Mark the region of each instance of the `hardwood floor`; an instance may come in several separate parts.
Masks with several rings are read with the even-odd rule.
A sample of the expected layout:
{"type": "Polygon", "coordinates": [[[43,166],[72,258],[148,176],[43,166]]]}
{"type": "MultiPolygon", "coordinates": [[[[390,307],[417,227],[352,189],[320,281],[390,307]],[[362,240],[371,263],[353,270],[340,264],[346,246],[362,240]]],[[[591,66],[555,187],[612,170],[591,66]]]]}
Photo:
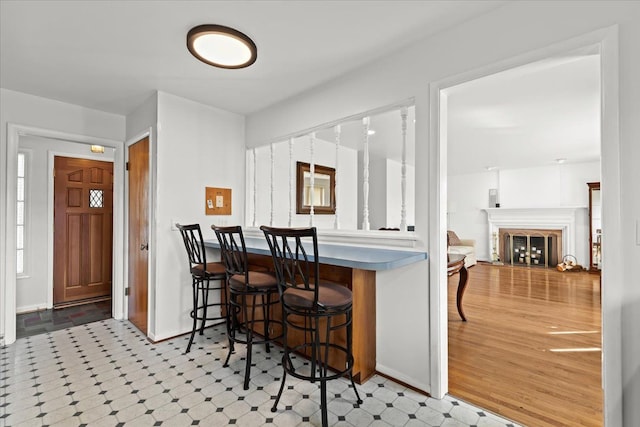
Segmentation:
{"type": "Polygon", "coordinates": [[[553,269],[501,266],[478,264],[469,270],[469,280],[463,304],[468,322],[462,322],[457,313],[455,303],[458,274],[449,278],[448,300],[449,364],[449,394],[531,427],[558,426],[602,426],[602,421],[600,276],[587,273],[559,272],[553,269]]]}

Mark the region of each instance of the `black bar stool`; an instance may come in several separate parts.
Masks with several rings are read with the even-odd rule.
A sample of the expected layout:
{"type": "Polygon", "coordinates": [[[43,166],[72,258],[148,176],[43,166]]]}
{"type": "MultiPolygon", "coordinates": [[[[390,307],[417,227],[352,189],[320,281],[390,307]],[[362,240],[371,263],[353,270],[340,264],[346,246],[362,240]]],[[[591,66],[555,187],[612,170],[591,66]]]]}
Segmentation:
{"type": "Polygon", "coordinates": [[[186,351],[189,354],[197,328],[197,323],[200,319],[201,323],[199,334],[202,335],[207,321],[226,320],[226,303],[226,292],[225,288],[226,272],[224,265],[219,262],[213,262],[207,263],[203,238],[199,224],[182,225],[176,224],[181,233],[188,256],[189,267],[192,278],[193,300],[193,308],[189,314],[193,321],[192,331],[186,351]],[[212,290],[221,293],[219,302],[209,303],[209,294],[212,290]],[[211,307],[220,307],[220,314],[208,315],[207,310],[211,307]],[[220,282],[214,285],[210,282],[220,282]]]}
{"type": "Polygon", "coordinates": [[[284,354],[282,361],[284,371],[279,392],[271,411],[275,412],[284,388],[287,373],[299,379],[320,383],[322,423],[323,427],[328,427],[326,382],[347,375],[355,392],[358,404],[362,403],[354,382],[352,372],[354,361],[352,350],[352,292],[345,286],[319,280],[319,268],[317,235],[315,227],[298,229],[284,228],[276,228],[261,226],[270,248],[274,263],[283,311],[284,354]],[[302,353],[310,357],[310,363],[294,365],[291,357],[291,353],[302,353]],[[341,330],[346,331],[346,343],[342,346],[334,335],[341,330]],[[330,355],[332,361],[345,359],[344,369],[329,366],[330,355]],[[304,336],[303,343],[293,343],[288,339],[296,332],[304,336]]]}
{"type": "Polygon", "coordinates": [[[274,307],[280,308],[277,282],[274,275],[265,271],[257,271],[248,265],[246,249],[242,228],[238,226],[220,227],[212,225],[220,245],[222,257],[226,270],[229,296],[228,301],[228,328],[229,352],[223,366],[227,368],[235,343],[247,344],[244,386],[245,390],[249,388],[250,373],[252,360],[252,345],[257,344],[265,344],[266,352],[270,353],[270,343],[277,339],[282,338],[281,328],[281,322],[272,318],[272,311],[274,307]]]}

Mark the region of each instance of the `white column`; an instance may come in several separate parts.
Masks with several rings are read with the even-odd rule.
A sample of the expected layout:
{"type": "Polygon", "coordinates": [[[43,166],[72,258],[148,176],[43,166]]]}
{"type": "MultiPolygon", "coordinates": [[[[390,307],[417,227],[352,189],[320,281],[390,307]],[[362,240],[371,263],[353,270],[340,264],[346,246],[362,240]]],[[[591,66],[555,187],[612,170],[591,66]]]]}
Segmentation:
{"type": "Polygon", "coordinates": [[[335,171],[334,175],[335,185],[334,191],[335,203],[335,210],[334,229],[340,229],[339,216],[339,202],[338,204],[339,196],[339,178],[338,174],[339,168],[339,154],[341,131],[341,126],[337,124],[334,128],[335,142],[335,149],[336,147],[335,156],[335,171]]]}
{"type": "Polygon", "coordinates": [[[289,138],[289,210],[288,223],[288,227],[292,227],[293,211],[293,204],[292,199],[295,194],[295,189],[293,173],[293,166],[294,168],[293,159],[293,138],[289,138]]]}
{"type": "Polygon", "coordinates": [[[271,161],[270,179],[270,226],[274,226],[274,187],[275,189],[274,182],[275,172],[274,143],[270,143],[270,163],[271,161]]]}
{"type": "Polygon", "coordinates": [[[253,213],[252,226],[256,228],[256,223],[257,201],[257,165],[256,152],[256,148],[252,148],[253,160],[253,213]]]}
{"type": "Polygon", "coordinates": [[[314,149],[315,139],[316,135],[313,131],[310,135],[310,188],[309,192],[310,198],[310,227],[314,227],[314,196],[313,192],[315,183],[314,180],[315,170],[314,149]]]}
{"type": "Polygon", "coordinates": [[[363,125],[363,135],[364,139],[363,144],[363,217],[362,230],[370,230],[368,202],[369,188],[369,131],[370,117],[364,117],[362,121],[363,125]]]}
{"type": "Polygon", "coordinates": [[[401,214],[400,231],[407,231],[406,212],[406,189],[407,185],[406,180],[407,180],[406,175],[407,175],[406,170],[406,143],[407,119],[408,109],[406,106],[401,108],[400,112],[401,114],[402,123],[401,127],[402,131],[402,152],[401,175],[401,214]]]}

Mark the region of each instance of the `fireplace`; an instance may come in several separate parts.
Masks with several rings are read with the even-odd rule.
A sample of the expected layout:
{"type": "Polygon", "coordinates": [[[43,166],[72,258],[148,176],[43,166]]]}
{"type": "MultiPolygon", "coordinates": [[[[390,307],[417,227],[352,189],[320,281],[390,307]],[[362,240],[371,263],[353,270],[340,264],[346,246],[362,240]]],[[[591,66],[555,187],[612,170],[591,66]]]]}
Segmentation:
{"type": "Polygon", "coordinates": [[[544,229],[519,229],[499,228],[499,258],[503,263],[513,265],[548,267],[553,267],[561,261],[562,255],[562,230],[544,229]]]}
{"type": "Polygon", "coordinates": [[[564,255],[571,254],[577,257],[580,263],[580,256],[584,257],[582,243],[577,243],[576,238],[578,234],[582,240],[581,227],[586,224],[586,208],[578,207],[550,207],[548,208],[492,208],[484,209],[487,214],[488,226],[488,236],[487,246],[492,261],[511,264],[512,259],[516,265],[546,265],[554,268],[562,259],[564,255]],[[511,236],[517,237],[513,243],[513,252],[511,245],[512,241],[511,236]],[[517,247],[517,256],[515,251],[517,247]]]}

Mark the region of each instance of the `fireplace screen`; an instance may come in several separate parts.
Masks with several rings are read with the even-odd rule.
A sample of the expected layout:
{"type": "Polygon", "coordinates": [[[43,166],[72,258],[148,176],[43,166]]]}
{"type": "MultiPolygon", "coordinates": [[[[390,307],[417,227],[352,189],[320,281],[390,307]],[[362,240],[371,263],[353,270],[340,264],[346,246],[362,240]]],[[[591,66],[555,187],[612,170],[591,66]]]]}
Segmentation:
{"type": "Polygon", "coordinates": [[[561,252],[561,243],[562,239],[560,230],[500,230],[501,240],[501,244],[500,253],[502,261],[507,264],[515,265],[547,267],[554,266],[558,263],[559,255],[561,252]]]}

